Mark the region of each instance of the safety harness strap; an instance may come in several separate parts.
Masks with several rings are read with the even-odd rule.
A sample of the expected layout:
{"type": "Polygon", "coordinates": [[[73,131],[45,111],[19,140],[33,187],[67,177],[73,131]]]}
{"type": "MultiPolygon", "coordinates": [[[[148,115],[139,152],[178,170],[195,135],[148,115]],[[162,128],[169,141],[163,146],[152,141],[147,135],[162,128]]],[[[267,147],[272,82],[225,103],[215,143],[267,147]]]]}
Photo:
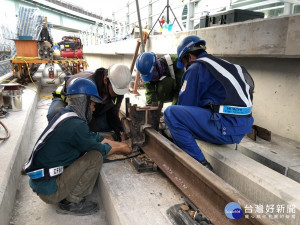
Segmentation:
{"type": "Polygon", "coordinates": [[[204,63],[210,70],[213,76],[215,76],[217,80],[219,80],[225,89],[227,94],[226,99],[224,105],[231,105],[234,99],[234,103],[238,105],[243,105],[247,107],[251,107],[252,103],[251,96],[249,92],[250,88],[245,79],[242,70],[241,66],[232,64],[227,62],[223,60],[220,60],[210,55],[207,55],[196,60],[196,61],[204,63]],[[232,91],[228,91],[228,90],[236,90],[237,95],[231,95],[232,91]]]}
{"type": "Polygon", "coordinates": [[[168,66],[170,73],[170,74],[173,80],[174,79],[175,81],[175,73],[173,67],[173,63],[169,54],[163,56],[165,57],[165,58],[168,65],[168,66]]]}

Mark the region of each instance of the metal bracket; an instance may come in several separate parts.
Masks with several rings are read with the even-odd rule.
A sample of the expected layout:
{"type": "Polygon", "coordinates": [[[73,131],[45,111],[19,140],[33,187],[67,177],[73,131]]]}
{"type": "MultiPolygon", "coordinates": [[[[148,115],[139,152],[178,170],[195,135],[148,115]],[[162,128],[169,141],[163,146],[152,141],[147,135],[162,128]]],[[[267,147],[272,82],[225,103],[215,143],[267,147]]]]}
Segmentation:
{"type": "Polygon", "coordinates": [[[189,200],[185,198],[185,203],[175,205],[171,207],[167,210],[167,214],[172,223],[178,225],[212,225],[211,221],[207,218],[198,210],[189,200]]]}
{"type": "Polygon", "coordinates": [[[132,139],[132,144],[135,145],[141,146],[145,141],[145,137],[144,130],[147,128],[151,127],[158,131],[159,127],[159,123],[161,114],[162,105],[156,106],[151,106],[139,107],[135,104],[136,105],[131,105],[129,101],[129,98],[126,98],[126,118],[122,118],[122,121],[125,133],[132,139]]]}
{"type": "Polygon", "coordinates": [[[150,172],[157,171],[157,166],[149,157],[144,154],[142,155],[140,155],[132,159],[132,162],[137,171],[141,173],[142,172],[150,172]]]}

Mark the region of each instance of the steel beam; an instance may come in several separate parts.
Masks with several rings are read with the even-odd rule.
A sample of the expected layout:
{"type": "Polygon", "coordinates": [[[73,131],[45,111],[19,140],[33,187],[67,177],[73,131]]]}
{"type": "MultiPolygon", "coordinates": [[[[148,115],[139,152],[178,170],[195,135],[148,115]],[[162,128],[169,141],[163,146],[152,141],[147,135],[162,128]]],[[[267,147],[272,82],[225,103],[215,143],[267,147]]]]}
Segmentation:
{"type": "Polygon", "coordinates": [[[261,218],[259,219],[254,216],[247,219],[244,217],[237,220],[227,218],[224,212],[225,206],[230,202],[237,202],[242,208],[245,213],[245,205],[253,205],[254,203],[243,195],[238,191],[215,174],[204,167],[198,162],[187,154],[173,143],[152,128],[145,128],[146,138],[145,144],[142,148],[145,153],[151,158],[166,175],[183,193],[206,217],[210,219],[213,224],[218,225],[241,224],[245,225],[249,224],[262,225],[279,224],[279,222],[275,220],[271,220],[267,218],[261,218]]]}

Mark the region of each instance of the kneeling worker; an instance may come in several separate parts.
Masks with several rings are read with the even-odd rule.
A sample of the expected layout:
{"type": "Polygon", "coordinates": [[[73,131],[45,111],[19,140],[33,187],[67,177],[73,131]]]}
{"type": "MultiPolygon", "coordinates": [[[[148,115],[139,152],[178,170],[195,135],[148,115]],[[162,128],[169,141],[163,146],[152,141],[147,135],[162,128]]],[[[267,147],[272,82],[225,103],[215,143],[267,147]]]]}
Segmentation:
{"type": "Polygon", "coordinates": [[[35,145],[32,153],[28,161],[25,166],[25,171],[30,177],[29,184],[33,191],[45,202],[49,204],[58,204],[57,212],[63,214],[88,215],[97,211],[98,207],[97,202],[87,201],[86,197],[91,194],[104,160],[107,155],[118,153],[123,154],[127,154],[131,152],[130,147],[126,144],[105,139],[98,133],[90,131],[88,124],[92,117],[92,113],[95,109],[95,103],[101,103],[102,99],[99,95],[95,83],[91,80],[87,78],[75,78],[69,85],[67,94],[69,98],[68,106],[60,110],[51,121],[41,135],[35,145]]]}
{"type": "Polygon", "coordinates": [[[181,78],[185,70],[180,69],[176,66],[177,58],[176,54],[165,55],[161,58],[157,59],[156,55],[152,52],[144,52],[138,57],[136,65],[137,70],[139,71],[143,80],[146,91],[146,104],[151,106],[152,102],[157,102],[160,104],[167,102],[172,102],[173,105],[177,103],[178,98],[178,94],[181,87],[181,78]]]}
{"type": "Polygon", "coordinates": [[[124,95],[126,93],[129,91],[129,84],[131,80],[131,74],[129,69],[127,66],[120,64],[115,64],[108,68],[109,69],[101,68],[97,69],[94,73],[86,71],[70,76],[70,78],[59,87],[57,89],[53,94],[52,102],[49,108],[47,118],[49,122],[55,116],[57,112],[67,104],[65,100],[66,98],[64,93],[66,93],[68,89],[69,83],[74,79],[79,77],[83,77],[88,78],[95,82],[99,95],[103,99],[101,104],[96,104],[95,109],[93,113],[93,117],[89,124],[90,129],[95,132],[107,132],[114,131],[114,140],[120,141],[124,141],[126,138],[121,121],[119,116],[119,112],[124,95]]]}

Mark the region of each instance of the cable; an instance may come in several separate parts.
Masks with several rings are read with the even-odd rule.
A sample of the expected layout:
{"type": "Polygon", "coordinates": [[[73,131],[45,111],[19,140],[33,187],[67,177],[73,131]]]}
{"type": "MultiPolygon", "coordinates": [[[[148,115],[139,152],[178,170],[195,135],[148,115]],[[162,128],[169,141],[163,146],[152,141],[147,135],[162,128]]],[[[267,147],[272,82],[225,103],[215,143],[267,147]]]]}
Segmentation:
{"type": "Polygon", "coordinates": [[[139,155],[144,154],[140,151],[136,151],[138,152],[129,153],[131,154],[123,156],[120,156],[120,158],[114,159],[107,159],[107,157],[104,161],[104,163],[108,163],[112,162],[121,161],[128,159],[130,159],[138,156],[139,155]]]}
{"type": "Polygon", "coordinates": [[[2,125],[5,130],[6,133],[6,137],[2,138],[1,136],[0,139],[1,140],[5,140],[9,138],[10,137],[10,133],[7,127],[0,121],[0,125],[2,125]]]}
{"type": "MultiPolygon", "coordinates": [[[[8,80],[3,80],[3,81],[11,83],[15,83],[27,89],[29,89],[37,93],[39,92],[35,90],[26,86],[14,81],[8,80]]],[[[2,84],[1,82],[0,85],[2,84]]]]}
{"type": "MultiPolygon", "coordinates": [[[[39,90],[37,86],[33,80],[31,75],[30,72],[29,66],[26,60],[22,57],[14,57],[14,59],[21,60],[25,62],[28,72],[29,77],[31,81],[36,88],[38,90],[39,90]]],[[[37,57],[26,57],[27,61],[29,59],[35,60],[33,59],[40,59],[37,57]]],[[[40,91],[37,91],[38,95],[40,95],[39,92],[40,91]]]]}

